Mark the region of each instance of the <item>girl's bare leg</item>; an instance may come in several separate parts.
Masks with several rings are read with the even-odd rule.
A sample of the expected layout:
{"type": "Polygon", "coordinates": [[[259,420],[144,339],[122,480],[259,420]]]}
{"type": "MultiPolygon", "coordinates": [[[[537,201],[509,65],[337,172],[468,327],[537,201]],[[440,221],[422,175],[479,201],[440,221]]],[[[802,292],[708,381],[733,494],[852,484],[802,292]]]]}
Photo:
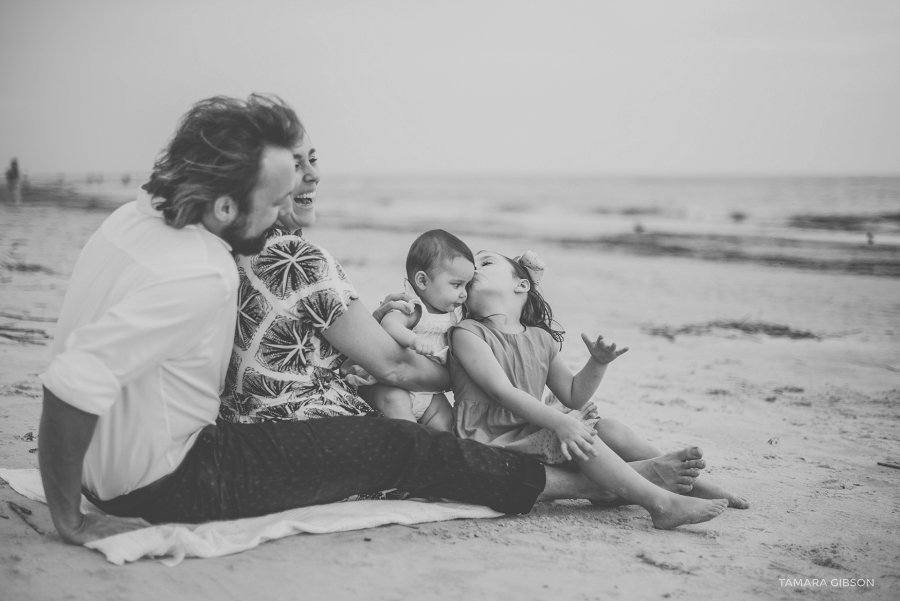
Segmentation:
{"type": "Polygon", "coordinates": [[[728,505],[727,499],[708,500],[681,496],[668,491],[648,481],[601,441],[597,440],[593,445],[598,454],[586,460],[576,460],[581,470],[592,482],[626,500],[644,507],[650,514],[655,527],[663,529],[671,529],[681,525],[708,521],[720,515],[728,505]]]}
{"type": "Polygon", "coordinates": [[[701,469],[705,467],[705,461],[701,460],[702,452],[698,447],[690,447],[674,453],[665,454],[651,443],[643,439],[624,424],[614,419],[601,419],[596,425],[597,434],[604,443],[643,476],[652,482],[670,491],[706,499],[727,499],[730,507],[744,509],[749,508],[749,502],[737,495],[711,482],[707,478],[699,479],[701,469]]]}

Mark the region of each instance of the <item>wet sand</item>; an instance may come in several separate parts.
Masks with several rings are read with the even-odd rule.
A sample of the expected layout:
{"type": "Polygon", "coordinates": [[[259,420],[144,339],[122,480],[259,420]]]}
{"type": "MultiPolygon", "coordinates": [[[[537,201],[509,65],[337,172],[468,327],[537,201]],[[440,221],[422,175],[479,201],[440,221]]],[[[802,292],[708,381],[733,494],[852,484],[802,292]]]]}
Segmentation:
{"type": "MultiPolygon", "coordinates": [[[[210,560],[188,560],[172,570],[152,560],[117,568],[93,551],[61,544],[46,509],[0,485],[0,588],[9,599],[290,598],[327,599],[548,599],[721,599],[796,598],[796,590],[832,600],[866,590],[870,599],[899,597],[897,492],[900,471],[876,464],[900,461],[900,286],[898,278],[807,269],[755,262],[712,262],[689,256],[649,256],[591,245],[552,245],[530,230],[505,230],[501,238],[490,232],[461,232],[470,246],[514,254],[531,247],[546,260],[545,293],[568,334],[562,353],[575,368],[587,357],[578,336],[583,331],[632,347],[630,352],[612,364],[595,399],[602,415],[620,419],[668,451],[694,443],[704,449],[709,475],[750,500],[750,510],[729,510],[711,522],[664,532],[653,529],[648,514],[640,508],[598,509],[581,500],[543,504],[526,516],[291,537],[239,555],[210,560]],[[8,500],[32,510],[33,529],[8,507],[8,500]],[[843,579],[875,579],[869,589],[841,587],[843,579]],[[783,586],[779,579],[810,579],[807,587],[783,586]],[[767,323],[763,328],[718,327],[714,324],[767,323]],[[814,337],[779,336],[784,332],[810,332],[814,337]]],[[[78,251],[108,213],[100,208],[66,208],[47,202],[18,209],[0,203],[0,466],[12,468],[37,467],[36,440],[41,388],[35,376],[46,366],[54,324],[78,251]]],[[[327,247],[343,265],[369,308],[400,285],[407,247],[418,232],[414,223],[393,230],[351,227],[352,215],[330,221],[325,214],[321,226],[307,231],[308,238],[327,247]]]]}

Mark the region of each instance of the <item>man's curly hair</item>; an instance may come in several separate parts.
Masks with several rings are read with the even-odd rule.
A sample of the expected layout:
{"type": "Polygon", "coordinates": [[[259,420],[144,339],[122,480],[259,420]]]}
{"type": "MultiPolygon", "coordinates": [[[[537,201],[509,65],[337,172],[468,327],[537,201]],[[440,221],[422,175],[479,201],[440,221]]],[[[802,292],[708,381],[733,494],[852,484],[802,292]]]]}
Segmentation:
{"type": "Polygon", "coordinates": [[[263,152],[267,146],[291,149],[303,139],[304,129],[295,112],[275,95],[251,94],[247,100],[218,96],[197,102],[182,119],[168,146],[158,157],[149,181],[142,188],[152,195],[163,200],[154,206],[163,213],[166,223],[176,228],[199,222],[205,211],[220,196],[231,196],[241,212],[249,211],[250,195],[259,180],[263,152]]]}

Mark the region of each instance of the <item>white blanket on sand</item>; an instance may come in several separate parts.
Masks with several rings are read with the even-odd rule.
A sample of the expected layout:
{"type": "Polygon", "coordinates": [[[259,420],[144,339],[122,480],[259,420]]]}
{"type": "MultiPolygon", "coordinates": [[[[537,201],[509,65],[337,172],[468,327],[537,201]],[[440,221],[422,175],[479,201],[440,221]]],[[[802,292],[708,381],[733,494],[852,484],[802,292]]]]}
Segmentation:
{"type": "MultiPolygon", "coordinates": [[[[236,553],[253,548],[266,541],[301,533],[325,533],[355,530],[390,524],[407,525],[464,518],[492,518],[502,514],[486,507],[448,502],[425,502],[408,500],[372,501],[367,500],[329,504],[296,509],[259,517],[227,521],[210,522],[198,525],[172,524],[159,525],[114,536],[89,543],[84,546],[103,553],[111,563],[118,565],[145,557],[166,557],[161,562],[169,566],[177,565],[186,557],[216,557],[236,553]]],[[[0,469],[0,475],[15,491],[32,500],[46,503],[39,471],[35,469],[0,469]]],[[[83,497],[82,496],[82,511],[103,513],[83,497]]]]}

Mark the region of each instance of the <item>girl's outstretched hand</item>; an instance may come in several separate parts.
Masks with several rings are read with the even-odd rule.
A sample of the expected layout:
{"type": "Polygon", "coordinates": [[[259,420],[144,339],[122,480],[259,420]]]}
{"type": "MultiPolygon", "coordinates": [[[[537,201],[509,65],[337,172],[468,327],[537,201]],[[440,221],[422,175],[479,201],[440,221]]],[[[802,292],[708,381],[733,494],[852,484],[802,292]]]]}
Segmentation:
{"type": "Polygon", "coordinates": [[[564,414],[559,424],[553,429],[561,442],[561,450],[567,460],[572,460],[574,456],[583,460],[589,460],[588,455],[597,456],[597,452],[593,445],[596,432],[577,418],[564,414]]]}
{"type": "Polygon", "coordinates": [[[586,334],[582,333],[581,337],[588,349],[593,359],[601,365],[605,365],[611,362],[629,350],[627,347],[617,351],[615,342],[607,346],[603,341],[603,337],[601,334],[594,343],[586,334]]]}

